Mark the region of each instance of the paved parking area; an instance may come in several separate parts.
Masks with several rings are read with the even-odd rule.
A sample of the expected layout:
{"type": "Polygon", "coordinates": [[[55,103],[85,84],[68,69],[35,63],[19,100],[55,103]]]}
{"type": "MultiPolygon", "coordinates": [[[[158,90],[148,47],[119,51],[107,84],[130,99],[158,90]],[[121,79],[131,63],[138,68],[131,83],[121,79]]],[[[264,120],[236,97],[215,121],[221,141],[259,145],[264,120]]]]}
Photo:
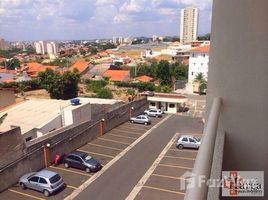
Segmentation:
{"type": "MultiPolygon", "coordinates": [[[[161,200],[165,199],[174,200],[184,199],[185,190],[181,189],[183,186],[185,179],[183,175],[187,172],[191,172],[193,168],[195,160],[198,150],[194,149],[185,149],[179,150],[181,149],[176,148],[176,144],[175,139],[169,148],[155,168],[146,181],[135,198],[135,200],[161,200]]],[[[199,138],[203,135],[199,134],[194,135],[199,138]]],[[[176,134],[175,138],[177,138],[181,134],[176,134]]]]}
{"type": "MultiPolygon", "coordinates": [[[[147,126],[138,124],[132,124],[127,122],[115,128],[108,132],[104,135],[94,140],[79,148],[78,150],[85,152],[91,155],[100,161],[104,167],[108,163],[131,144],[144,134],[155,125],[165,118],[168,115],[165,115],[161,118],[151,118],[152,124],[147,126]]],[[[46,198],[43,194],[29,189],[23,191],[18,184],[1,193],[0,194],[0,199],[18,200],[33,199],[45,200],[46,199],[61,200],[68,196],[76,189],[86,181],[92,177],[93,173],[87,173],[81,170],[76,169],[72,168],[65,168],[63,165],[51,166],[48,169],[59,173],[63,178],[67,186],[56,194],[46,198]]]]}

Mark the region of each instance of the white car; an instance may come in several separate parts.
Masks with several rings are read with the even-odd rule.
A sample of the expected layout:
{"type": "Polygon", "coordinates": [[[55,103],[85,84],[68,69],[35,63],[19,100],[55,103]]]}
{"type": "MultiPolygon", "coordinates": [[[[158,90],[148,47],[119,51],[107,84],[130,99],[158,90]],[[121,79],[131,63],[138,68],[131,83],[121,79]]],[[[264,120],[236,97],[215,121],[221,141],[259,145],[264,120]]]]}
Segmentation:
{"type": "Polygon", "coordinates": [[[162,117],[163,112],[159,109],[148,109],[150,110],[145,110],[144,113],[149,116],[154,117],[162,117]]]}
{"type": "Polygon", "coordinates": [[[180,136],[177,140],[176,147],[180,149],[187,148],[194,148],[198,149],[199,148],[201,144],[201,140],[198,138],[191,135],[184,135],[180,136]]]}

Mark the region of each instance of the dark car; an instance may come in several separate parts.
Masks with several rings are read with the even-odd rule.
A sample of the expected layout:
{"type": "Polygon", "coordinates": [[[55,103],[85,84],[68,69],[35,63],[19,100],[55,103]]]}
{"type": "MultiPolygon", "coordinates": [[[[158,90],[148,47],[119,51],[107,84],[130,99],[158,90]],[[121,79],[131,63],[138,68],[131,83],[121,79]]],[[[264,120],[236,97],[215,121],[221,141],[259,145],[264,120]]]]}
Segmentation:
{"type": "Polygon", "coordinates": [[[102,166],[99,161],[94,158],[90,156],[86,153],[79,151],[74,151],[66,156],[64,159],[64,165],[66,168],[71,167],[80,169],[84,170],[89,173],[91,172],[95,172],[99,171],[102,167],[102,166]]]}

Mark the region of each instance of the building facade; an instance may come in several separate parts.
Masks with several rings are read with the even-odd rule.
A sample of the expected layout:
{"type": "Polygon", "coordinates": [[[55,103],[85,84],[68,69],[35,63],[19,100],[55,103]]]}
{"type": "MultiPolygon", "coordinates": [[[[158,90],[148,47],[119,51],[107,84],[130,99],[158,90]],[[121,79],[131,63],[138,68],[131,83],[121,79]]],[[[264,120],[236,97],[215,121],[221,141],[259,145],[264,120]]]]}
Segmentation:
{"type": "Polygon", "coordinates": [[[189,65],[188,77],[188,81],[189,83],[193,83],[197,74],[202,73],[205,79],[207,80],[208,72],[209,55],[209,51],[210,45],[204,45],[190,50],[189,65]]]}
{"type": "Polygon", "coordinates": [[[189,43],[196,40],[197,39],[198,21],[198,17],[199,13],[198,8],[193,7],[189,7],[187,8],[181,9],[181,13],[180,32],[180,39],[182,44],[189,43]]]}
{"type": "Polygon", "coordinates": [[[49,42],[48,44],[47,42],[47,53],[49,54],[56,55],[58,52],[58,47],[57,43],[53,42],[49,42]]]}

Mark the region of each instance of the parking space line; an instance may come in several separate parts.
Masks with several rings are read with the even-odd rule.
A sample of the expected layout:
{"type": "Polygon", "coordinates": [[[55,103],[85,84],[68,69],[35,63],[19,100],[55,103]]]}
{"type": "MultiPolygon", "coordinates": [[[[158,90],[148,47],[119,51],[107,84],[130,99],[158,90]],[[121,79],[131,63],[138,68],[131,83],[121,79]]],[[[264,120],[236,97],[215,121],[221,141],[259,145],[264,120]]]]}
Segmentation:
{"type": "Polygon", "coordinates": [[[136,140],[137,138],[127,136],[123,136],[110,133],[106,135],[116,136],[114,137],[119,137],[123,138],[132,139],[136,140]]]}
{"type": "Polygon", "coordinates": [[[176,168],[185,169],[192,170],[193,168],[181,166],[175,165],[159,164],[158,166],[168,167],[172,168],[176,168]]]}
{"type": "Polygon", "coordinates": [[[194,150],[180,149],[172,148],[168,150],[174,151],[185,152],[191,152],[195,153],[199,152],[194,150]]]}
{"type": "Polygon", "coordinates": [[[89,174],[87,174],[80,172],[75,171],[68,169],[63,168],[52,166],[49,167],[60,170],[69,172],[81,175],[91,177],[91,175],[89,174]]]}
{"type": "Polygon", "coordinates": [[[92,143],[88,143],[89,145],[101,147],[114,150],[123,151],[124,149],[117,148],[105,146],[106,145],[101,145],[92,143]]]}
{"type": "Polygon", "coordinates": [[[122,126],[117,127],[119,128],[120,127],[128,129],[132,129],[137,130],[137,129],[141,130],[145,130],[145,132],[148,128],[147,127],[137,126],[133,127],[127,126],[120,125],[122,126]]]}
{"type": "Polygon", "coordinates": [[[17,191],[12,189],[8,189],[8,191],[19,194],[25,196],[30,197],[34,199],[42,200],[46,200],[44,198],[40,198],[32,195],[17,191]]]}
{"type": "Polygon", "coordinates": [[[184,157],[170,156],[163,156],[166,158],[172,158],[176,159],[189,160],[193,160],[194,162],[195,158],[184,157]]]}
{"type": "Polygon", "coordinates": [[[144,134],[143,133],[139,133],[128,131],[123,130],[119,130],[115,128],[114,130],[113,128],[113,130],[125,133],[128,133],[138,135],[140,136],[144,134]]]}
{"type": "MultiPolygon", "coordinates": [[[[116,156],[109,162],[104,166],[102,170],[95,174],[89,179],[84,183],[76,190],[70,195],[65,198],[64,200],[69,200],[73,199],[87,187],[93,182],[110,168],[114,164],[128,152],[140,142],[147,136],[156,128],[160,126],[171,117],[172,117],[172,115],[168,115],[167,117],[163,119],[146,132],[143,134],[135,141],[125,149],[116,156]]],[[[167,147],[170,148],[170,147],[171,146],[167,147]]]]}
{"type": "Polygon", "coordinates": [[[126,200],[131,200],[135,199],[135,198],[138,194],[146,182],[153,173],[155,170],[158,164],[160,163],[164,156],[168,151],[168,150],[172,145],[176,138],[176,134],[174,134],[174,135],[170,140],[166,146],[164,148],[156,159],[151,166],[146,172],[143,176],[135,186],[129,194],[126,200]]]}
{"type": "Polygon", "coordinates": [[[187,180],[185,178],[179,177],[170,176],[158,174],[153,173],[152,176],[155,176],[160,177],[173,179],[180,180],[187,180]]]}
{"type": "Polygon", "coordinates": [[[76,189],[78,188],[70,185],[66,185],[66,187],[70,188],[75,190],[76,189]]]}
{"type": "Polygon", "coordinates": [[[185,193],[181,192],[179,192],[171,190],[164,189],[155,187],[147,186],[143,186],[144,188],[148,188],[149,189],[161,191],[171,193],[182,195],[185,195],[185,193]]]}
{"type": "Polygon", "coordinates": [[[102,138],[98,138],[99,140],[108,141],[121,144],[129,145],[132,143],[121,142],[114,140],[102,138]]]}
{"type": "Polygon", "coordinates": [[[115,158],[112,156],[108,155],[94,152],[82,150],[83,149],[78,149],[78,150],[86,153],[98,155],[107,157],[111,158],[115,158]]]}

